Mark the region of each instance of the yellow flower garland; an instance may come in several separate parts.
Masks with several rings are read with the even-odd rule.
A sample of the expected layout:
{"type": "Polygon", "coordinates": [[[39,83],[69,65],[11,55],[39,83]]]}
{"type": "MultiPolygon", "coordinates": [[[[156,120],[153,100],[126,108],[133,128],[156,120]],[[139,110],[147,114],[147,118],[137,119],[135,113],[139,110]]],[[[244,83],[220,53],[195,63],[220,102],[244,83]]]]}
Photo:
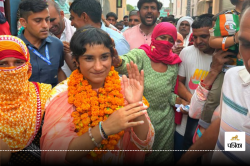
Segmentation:
{"type": "MultiPolygon", "coordinates": [[[[93,127],[97,125],[101,121],[105,121],[110,114],[124,106],[124,98],[122,93],[121,95],[121,84],[118,73],[115,71],[113,65],[108,75],[105,80],[104,88],[100,88],[97,95],[97,92],[93,90],[91,85],[89,85],[88,81],[84,79],[82,74],[77,70],[73,71],[69,79],[68,84],[68,102],[76,107],[76,111],[72,112],[72,117],[74,118],[73,122],[75,125],[76,131],[79,136],[87,132],[89,127],[93,127]]],[[[100,148],[95,147],[95,150],[114,150],[115,145],[117,144],[124,133],[124,131],[122,131],[117,134],[109,135],[107,140],[102,140],[100,148]]],[[[91,156],[95,158],[99,158],[108,151],[92,151],[91,150],[89,157],[91,156]]]]}

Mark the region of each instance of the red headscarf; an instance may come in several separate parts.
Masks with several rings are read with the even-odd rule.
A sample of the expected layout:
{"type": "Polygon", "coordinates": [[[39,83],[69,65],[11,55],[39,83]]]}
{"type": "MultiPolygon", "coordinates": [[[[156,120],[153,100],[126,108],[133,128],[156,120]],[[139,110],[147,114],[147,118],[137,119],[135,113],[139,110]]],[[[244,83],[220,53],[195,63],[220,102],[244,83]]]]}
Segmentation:
{"type": "Polygon", "coordinates": [[[162,62],[163,63],[172,65],[181,63],[181,60],[178,55],[173,53],[171,50],[173,46],[174,45],[167,41],[157,40],[156,39],[157,37],[163,35],[169,35],[173,37],[174,41],[176,41],[177,37],[177,31],[175,27],[175,26],[170,23],[166,22],[159,23],[161,24],[156,25],[153,31],[151,39],[151,44],[150,46],[146,44],[140,46],[140,49],[143,49],[151,60],[154,62],[158,63],[162,62]]]}
{"type": "Polygon", "coordinates": [[[25,43],[20,39],[17,37],[9,35],[0,35],[0,60],[7,58],[12,57],[24,60],[27,62],[29,62],[30,58],[30,55],[25,43]]]}

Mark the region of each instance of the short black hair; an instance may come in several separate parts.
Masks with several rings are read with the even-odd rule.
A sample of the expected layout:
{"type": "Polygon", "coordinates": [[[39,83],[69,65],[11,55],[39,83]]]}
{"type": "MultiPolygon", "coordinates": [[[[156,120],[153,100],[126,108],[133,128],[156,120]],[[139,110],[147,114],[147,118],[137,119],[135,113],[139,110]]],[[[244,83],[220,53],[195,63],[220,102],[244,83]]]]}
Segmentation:
{"type": "Polygon", "coordinates": [[[171,17],[167,16],[169,17],[163,17],[161,22],[167,22],[172,21],[173,23],[177,23],[176,22],[175,18],[170,16],[171,17]]]}
{"type": "Polygon", "coordinates": [[[239,1],[240,0],[230,0],[232,5],[237,5],[239,1]]]}
{"type": "Polygon", "coordinates": [[[118,19],[117,15],[113,12],[110,12],[106,14],[106,19],[109,17],[114,17],[116,21],[118,19]]]}
{"type": "Polygon", "coordinates": [[[71,10],[75,13],[80,17],[84,11],[87,14],[94,23],[100,23],[101,21],[102,10],[100,2],[99,2],[96,0],[74,0],[70,7],[69,11],[71,11],[71,10]]]}
{"type": "Polygon", "coordinates": [[[47,7],[48,9],[48,5],[47,2],[46,2],[42,0],[24,0],[22,1],[21,1],[19,5],[20,17],[25,19],[26,21],[28,17],[28,16],[32,14],[33,13],[37,13],[42,11],[46,9],[47,7]]]}
{"type": "Polygon", "coordinates": [[[158,11],[162,8],[163,4],[157,0],[139,0],[137,4],[138,9],[140,10],[143,4],[146,3],[152,3],[153,2],[157,4],[157,9],[158,11]]]}
{"type": "Polygon", "coordinates": [[[114,45],[110,36],[104,31],[102,29],[93,27],[88,25],[80,28],[75,32],[71,39],[70,44],[70,50],[71,48],[73,58],[75,58],[79,63],[79,57],[83,55],[86,51],[86,45],[99,45],[103,44],[105,47],[109,48],[111,53],[111,57],[115,56],[114,55],[114,51],[113,49],[114,45]]]}
{"type": "Polygon", "coordinates": [[[123,18],[123,19],[128,18],[130,17],[127,15],[126,14],[123,18]]]}
{"type": "Polygon", "coordinates": [[[194,20],[199,16],[192,16],[192,19],[194,20]]]}
{"type": "Polygon", "coordinates": [[[173,15],[168,15],[168,17],[171,17],[175,18],[175,16],[173,15]]]}
{"type": "Polygon", "coordinates": [[[203,14],[201,15],[196,17],[193,23],[192,22],[192,27],[193,29],[197,29],[205,27],[207,27],[211,28],[212,26],[212,20],[213,14],[203,14]]]}

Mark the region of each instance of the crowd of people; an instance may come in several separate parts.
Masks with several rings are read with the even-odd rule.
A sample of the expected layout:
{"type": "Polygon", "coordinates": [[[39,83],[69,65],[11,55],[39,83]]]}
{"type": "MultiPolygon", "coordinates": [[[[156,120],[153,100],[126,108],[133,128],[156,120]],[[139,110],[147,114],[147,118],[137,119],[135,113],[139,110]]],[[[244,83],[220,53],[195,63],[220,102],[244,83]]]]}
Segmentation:
{"type": "Polygon", "coordinates": [[[138,0],[138,10],[133,10],[120,21],[115,13],[110,12],[103,16],[101,4],[96,0],[75,0],[69,3],[63,0],[21,0],[18,10],[18,36],[11,34],[5,15],[0,12],[0,151],[0,163],[4,165],[111,164],[125,164],[147,165],[176,164],[208,165],[221,164],[250,164],[250,114],[249,110],[250,80],[250,24],[247,19],[250,14],[250,0],[230,0],[235,9],[228,10],[215,14],[203,14],[195,17],[185,16],[177,19],[172,15],[165,17],[159,17],[162,3],[157,0],[138,0]],[[225,151],[225,136],[226,132],[245,132],[245,151],[225,151]]]}

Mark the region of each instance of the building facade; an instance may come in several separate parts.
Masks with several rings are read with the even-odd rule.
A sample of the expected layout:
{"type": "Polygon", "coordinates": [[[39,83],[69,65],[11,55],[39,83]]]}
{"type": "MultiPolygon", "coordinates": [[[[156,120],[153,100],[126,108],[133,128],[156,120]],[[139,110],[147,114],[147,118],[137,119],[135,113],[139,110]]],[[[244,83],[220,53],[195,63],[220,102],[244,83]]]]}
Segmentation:
{"type": "Polygon", "coordinates": [[[129,15],[128,14],[126,3],[126,0],[98,0],[101,4],[103,10],[103,14],[105,17],[107,13],[112,12],[116,13],[118,17],[118,20],[117,21],[123,20],[123,18],[125,15],[129,15]],[[117,7],[118,6],[120,7],[117,7]]]}
{"type": "Polygon", "coordinates": [[[190,16],[196,16],[197,14],[197,7],[199,0],[191,0],[190,8],[191,8],[190,16]]]}
{"type": "Polygon", "coordinates": [[[183,16],[186,16],[187,12],[187,4],[188,0],[173,0],[173,16],[174,14],[176,18],[179,18],[183,16]]]}
{"type": "Polygon", "coordinates": [[[208,13],[215,14],[219,13],[221,11],[226,10],[230,10],[234,8],[235,7],[231,4],[230,0],[173,0],[173,7],[172,9],[174,14],[176,18],[179,18],[183,16],[198,16],[202,14],[208,13]]]}

